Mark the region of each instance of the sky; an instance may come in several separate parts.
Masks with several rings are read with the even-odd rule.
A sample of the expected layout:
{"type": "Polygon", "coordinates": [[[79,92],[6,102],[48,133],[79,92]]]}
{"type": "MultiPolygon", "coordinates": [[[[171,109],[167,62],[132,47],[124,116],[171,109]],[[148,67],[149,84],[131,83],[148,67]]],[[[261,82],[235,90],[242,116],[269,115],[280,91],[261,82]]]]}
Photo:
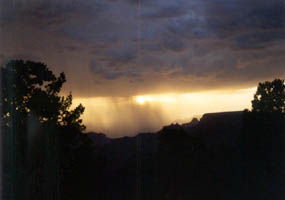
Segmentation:
{"type": "Polygon", "coordinates": [[[114,0],[0,0],[0,61],[1,65],[12,59],[26,59],[44,62],[57,74],[64,71],[67,78],[62,94],[72,91],[75,104],[82,103],[86,108],[83,118],[89,131],[103,131],[112,136],[130,135],[142,131],[154,131],[167,124],[179,120],[189,120],[194,116],[199,116],[206,112],[215,112],[248,108],[258,82],[285,77],[285,1],[279,0],[114,0]]]}

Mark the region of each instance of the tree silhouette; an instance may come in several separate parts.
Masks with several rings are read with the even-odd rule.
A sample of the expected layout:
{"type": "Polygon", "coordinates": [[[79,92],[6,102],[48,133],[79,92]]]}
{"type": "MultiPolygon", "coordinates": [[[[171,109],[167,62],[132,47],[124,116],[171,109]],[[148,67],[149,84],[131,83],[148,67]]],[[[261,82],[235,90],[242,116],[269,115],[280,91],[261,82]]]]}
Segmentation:
{"type": "Polygon", "coordinates": [[[285,112],[285,87],[284,80],[276,79],[271,82],[267,81],[263,83],[259,83],[256,94],[254,95],[254,99],[252,102],[252,111],[257,112],[265,112],[269,113],[276,112],[285,112]]]}
{"type": "Polygon", "coordinates": [[[45,64],[38,62],[18,60],[12,60],[2,69],[2,87],[3,109],[4,122],[6,126],[11,128],[16,125],[11,123],[17,123],[17,126],[25,126],[27,117],[32,115],[37,117],[40,123],[51,123],[58,126],[72,126],[77,128],[82,132],[85,128],[80,117],[84,111],[84,108],[81,104],[73,110],[69,110],[72,103],[72,96],[71,94],[66,97],[59,96],[59,93],[64,82],[66,81],[64,72],[57,77],[49,70],[45,64]]]}
{"type": "Polygon", "coordinates": [[[71,110],[72,100],[72,95],[70,94],[66,97],[59,95],[62,86],[66,81],[64,72],[57,77],[53,73],[44,63],[29,61],[17,60],[13,60],[1,68],[1,90],[2,94],[1,105],[3,126],[2,124],[4,155],[4,168],[5,174],[4,181],[6,186],[4,186],[5,194],[7,199],[56,199],[55,196],[59,196],[57,187],[62,181],[58,179],[69,170],[72,166],[67,169],[62,168],[67,165],[61,160],[68,162],[72,159],[67,152],[74,157],[72,152],[76,152],[81,146],[86,144],[84,135],[80,133],[86,129],[80,118],[84,111],[82,104],[71,110]]]}
{"type": "Polygon", "coordinates": [[[259,83],[256,93],[252,102],[252,111],[245,110],[243,118],[244,120],[242,136],[242,162],[244,167],[243,171],[244,189],[244,193],[250,199],[259,198],[268,199],[280,199],[280,197],[284,196],[283,188],[285,184],[285,177],[283,171],[285,164],[284,160],[285,150],[284,140],[285,138],[284,131],[285,133],[285,87],[284,80],[278,79],[274,79],[276,80],[259,83]]]}

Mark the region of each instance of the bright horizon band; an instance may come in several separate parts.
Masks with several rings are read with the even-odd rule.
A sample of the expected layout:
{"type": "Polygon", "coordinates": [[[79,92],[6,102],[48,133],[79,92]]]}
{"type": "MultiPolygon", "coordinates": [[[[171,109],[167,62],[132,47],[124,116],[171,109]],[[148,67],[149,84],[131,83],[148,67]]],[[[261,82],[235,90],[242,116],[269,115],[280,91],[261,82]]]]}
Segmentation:
{"type": "Polygon", "coordinates": [[[228,90],[212,91],[193,93],[179,93],[157,94],[150,94],[127,97],[104,97],[82,98],[74,98],[74,107],[81,102],[86,109],[83,115],[83,121],[87,126],[87,131],[91,131],[102,132],[112,137],[118,137],[128,135],[133,135],[139,132],[157,131],[163,126],[168,124],[177,122],[184,123],[189,121],[194,117],[200,116],[206,113],[212,112],[235,111],[250,108],[253,95],[256,91],[256,87],[251,88],[236,90],[228,90]]]}

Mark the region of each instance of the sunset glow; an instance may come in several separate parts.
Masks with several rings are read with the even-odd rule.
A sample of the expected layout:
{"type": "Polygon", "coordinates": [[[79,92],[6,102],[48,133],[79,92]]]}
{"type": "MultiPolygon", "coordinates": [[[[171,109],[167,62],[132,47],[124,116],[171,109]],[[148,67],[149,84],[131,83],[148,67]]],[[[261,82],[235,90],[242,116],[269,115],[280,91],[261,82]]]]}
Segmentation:
{"type": "Polygon", "coordinates": [[[137,103],[142,104],[146,103],[144,102],[149,102],[153,101],[153,98],[148,96],[137,96],[135,99],[137,103]]]}
{"type": "Polygon", "coordinates": [[[74,98],[74,105],[81,103],[86,107],[83,117],[84,123],[87,125],[88,131],[94,130],[95,131],[103,132],[114,137],[124,134],[129,135],[145,131],[157,131],[164,125],[176,122],[184,123],[190,121],[193,116],[201,116],[205,113],[213,112],[234,111],[243,110],[250,107],[252,98],[256,88],[250,88],[246,89],[229,91],[228,90],[216,91],[210,91],[195,93],[180,93],[158,94],[149,94],[130,97],[118,97],[120,98],[108,97],[80,98],[74,98]]]}
{"type": "Polygon", "coordinates": [[[137,103],[142,105],[146,103],[152,103],[165,102],[163,103],[170,102],[168,103],[176,101],[178,96],[180,96],[177,94],[164,94],[160,95],[147,95],[137,96],[136,95],[135,100],[137,103]]]}
{"type": "Polygon", "coordinates": [[[280,0],[256,0],[252,1],[240,0],[183,0],[179,1],[167,0],[133,0],[121,1],[87,0],[83,1],[75,0],[2,0],[0,8],[0,23],[2,27],[0,34],[0,64],[4,65],[11,59],[28,60],[45,63],[51,71],[58,75],[63,71],[67,77],[61,91],[65,96],[72,92],[74,104],[81,103],[86,108],[83,116],[87,131],[101,131],[107,134],[124,136],[143,131],[152,131],[174,121],[187,121],[193,116],[211,112],[242,110],[250,107],[254,92],[252,88],[265,81],[271,81],[276,78],[285,79],[285,48],[284,3],[280,0]]]}

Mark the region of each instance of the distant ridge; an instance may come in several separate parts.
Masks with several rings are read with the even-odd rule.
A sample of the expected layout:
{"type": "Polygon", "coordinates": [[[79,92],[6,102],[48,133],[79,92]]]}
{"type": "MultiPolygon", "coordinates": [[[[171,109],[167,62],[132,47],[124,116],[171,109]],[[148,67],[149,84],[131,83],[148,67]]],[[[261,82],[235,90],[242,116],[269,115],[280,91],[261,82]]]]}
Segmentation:
{"type": "Polygon", "coordinates": [[[242,122],[242,117],[243,111],[229,111],[227,112],[205,113],[200,120],[193,118],[191,122],[186,123],[182,124],[174,123],[163,127],[160,131],[152,133],[143,134],[139,132],[136,136],[130,137],[125,136],[118,138],[114,139],[108,138],[105,134],[101,133],[90,132],[86,134],[94,141],[94,143],[100,146],[114,143],[116,141],[120,141],[130,143],[135,143],[138,136],[141,138],[148,137],[155,138],[157,134],[161,134],[163,131],[168,129],[175,130],[175,129],[184,131],[190,135],[204,140],[209,145],[213,144],[222,143],[229,145],[235,145],[237,141],[241,131],[243,125],[242,122]]]}
{"type": "Polygon", "coordinates": [[[109,138],[104,134],[102,133],[91,132],[87,133],[87,134],[92,140],[95,144],[101,146],[106,144],[110,144],[111,143],[111,139],[109,138]]]}
{"type": "Polygon", "coordinates": [[[242,115],[243,111],[228,111],[226,112],[220,112],[210,113],[206,113],[202,115],[201,120],[202,118],[213,117],[222,117],[229,116],[238,115],[242,115]]]}
{"type": "Polygon", "coordinates": [[[191,134],[203,139],[206,143],[210,145],[213,144],[222,144],[231,146],[233,145],[237,145],[238,139],[241,133],[241,132],[243,125],[243,111],[234,111],[232,112],[228,112],[208,113],[204,114],[200,120],[198,125],[197,126],[196,130],[187,129],[186,131],[188,131],[190,135],[191,134]]]}

